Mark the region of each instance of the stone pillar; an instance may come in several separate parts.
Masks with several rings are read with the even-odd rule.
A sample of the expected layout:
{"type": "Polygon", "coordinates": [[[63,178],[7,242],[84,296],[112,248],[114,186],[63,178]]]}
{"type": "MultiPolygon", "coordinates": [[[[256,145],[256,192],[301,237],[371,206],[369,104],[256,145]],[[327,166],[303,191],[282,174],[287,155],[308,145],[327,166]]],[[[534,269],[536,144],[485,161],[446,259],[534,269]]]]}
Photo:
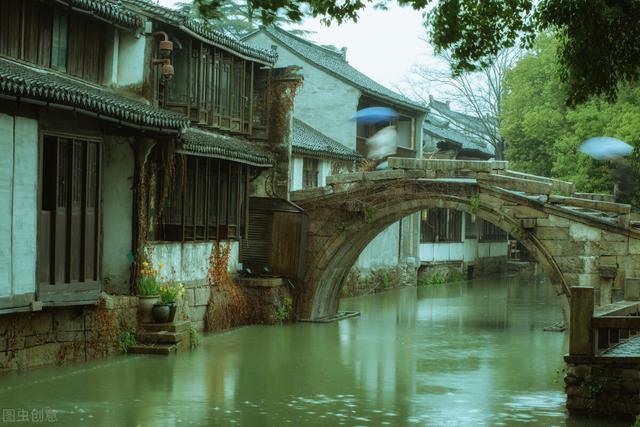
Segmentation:
{"type": "Polygon", "coordinates": [[[591,320],[594,310],[594,290],[592,287],[580,286],[575,286],[571,288],[570,331],[570,341],[569,354],[572,356],[593,356],[595,353],[595,348],[594,335],[591,326],[591,320]]]}
{"type": "Polygon", "coordinates": [[[289,186],[292,155],[291,140],[293,121],[294,100],[297,89],[302,83],[303,77],[296,74],[297,67],[287,67],[273,70],[269,87],[269,123],[267,148],[272,154],[274,158],[274,164],[271,173],[271,187],[269,196],[289,199],[289,186]]]}

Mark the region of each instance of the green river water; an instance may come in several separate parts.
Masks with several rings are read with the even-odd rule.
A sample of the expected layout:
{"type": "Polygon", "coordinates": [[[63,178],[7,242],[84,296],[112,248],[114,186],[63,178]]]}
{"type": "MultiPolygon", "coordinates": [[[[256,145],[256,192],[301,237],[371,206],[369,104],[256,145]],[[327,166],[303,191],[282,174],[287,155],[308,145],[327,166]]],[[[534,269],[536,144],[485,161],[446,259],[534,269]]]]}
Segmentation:
{"type": "Polygon", "coordinates": [[[48,408],[55,416],[55,425],[120,426],[222,426],[231,425],[254,426],[508,426],[525,424],[535,426],[614,426],[626,424],[568,418],[565,413],[562,376],[563,356],[567,348],[567,334],[546,332],[541,329],[562,319],[558,298],[547,282],[531,276],[521,275],[421,288],[409,288],[343,300],[340,309],[359,310],[362,316],[330,324],[297,323],[280,326],[253,326],[204,337],[197,351],[172,357],[122,356],[107,360],[8,375],[0,378],[0,409],[15,411],[48,408]]]}

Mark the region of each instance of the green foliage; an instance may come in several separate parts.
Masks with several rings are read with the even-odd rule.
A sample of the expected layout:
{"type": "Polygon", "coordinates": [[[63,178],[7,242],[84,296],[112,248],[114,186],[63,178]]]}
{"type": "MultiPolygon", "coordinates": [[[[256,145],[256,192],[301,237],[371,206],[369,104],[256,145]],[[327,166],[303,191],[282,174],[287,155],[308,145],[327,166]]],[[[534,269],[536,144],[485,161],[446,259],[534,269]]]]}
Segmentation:
{"type": "Polygon", "coordinates": [[[190,323],[189,326],[190,346],[192,350],[196,348],[200,345],[201,339],[200,335],[193,324],[190,323]]]}
{"type": "Polygon", "coordinates": [[[127,352],[129,347],[136,344],[136,334],[132,329],[127,331],[120,331],[118,343],[120,351],[123,353],[127,352]]]}
{"type": "Polygon", "coordinates": [[[470,199],[471,214],[475,216],[476,215],[477,215],[479,209],[480,201],[478,194],[473,194],[470,199]]]}
{"type": "Polygon", "coordinates": [[[437,270],[433,275],[429,276],[424,276],[419,278],[418,283],[419,286],[428,286],[439,285],[443,284],[447,282],[447,273],[441,270],[437,270]]]}
{"type": "Polygon", "coordinates": [[[161,262],[158,266],[158,268],[154,268],[153,264],[149,260],[145,258],[141,264],[136,284],[137,286],[138,295],[148,296],[151,295],[158,295],[160,291],[159,275],[164,266],[161,262]]]}
{"type": "Polygon", "coordinates": [[[138,295],[148,296],[149,295],[159,295],[160,286],[156,276],[144,275],[139,278],[137,282],[138,295]]]}
{"type": "Polygon", "coordinates": [[[447,271],[441,270],[437,270],[431,275],[423,275],[418,278],[418,286],[427,286],[442,285],[446,283],[451,283],[465,280],[464,274],[458,270],[452,269],[447,271]]]}
{"type": "MultiPolygon", "coordinates": [[[[638,79],[640,63],[640,3],[636,0],[456,0],[437,2],[426,14],[426,25],[437,53],[448,50],[453,61],[454,74],[475,70],[491,63],[502,49],[516,46],[531,47],[538,32],[554,30],[561,36],[556,54],[560,64],[559,77],[572,89],[564,93],[570,105],[584,102],[594,95],[603,96],[610,100],[615,99],[621,82],[633,82],[638,79]]],[[[283,20],[287,22],[300,22],[305,15],[320,16],[325,23],[357,20],[359,14],[369,5],[385,10],[388,0],[346,0],[338,2],[323,0],[193,0],[200,16],[207,20],[217,20],[228,25],[247,25],[255,29],[257,23],[268,25],[283,20]]],[[[434,0],[397,0],[397,4],[410,6],[417,10],[425,10],[434,0]]]]}
{"type": "MultiPolygon", "coordinates": [[[[603,98],[595,98],[575,108],[568,108],[563,104],[567,86],[562,84],[559,70],[554,53],[558,46],[558,41],[549,35],[544,35],[538,39],[536,50],[525,56],[508,74],[506,83],[509,88],[503,102],[502,134],[509,141],[507,156],[513,169],[535,174],[554,177],[574,182],[579,192],[603,192],[610,193],[613,189],[614,180],[612,174],[613,166],[610,162],[598,161],[578,151],[579,145],[586,139],[596,136],[610,136],[619,138],[637,147],[640,143],[640,85],[625,85],[615,103],[609,103],[603,98]]],[[[639,174],[638,148],[630,161],[632,174],[639,174]]],[[[637,194],[630,194],[625,201],[637,206],[640,201],[637,194]]]]}
{"type": "Polygon", "coordinates": [[[293,302],[291,298],[286,295],[278,306],[277,305],[275,319],[277,323],[281,323],[289,319],[293,306],[293,302]]]}
{"type": "MultiPolygon", "coordinates": [[[[299,20],[304,16],[304,12],[300,11],[299,19],[291,19],[283,9],[273,9],[274,3],[270,2],[239,0],[196,0],[192,3],[178,3],[179,9],[188,15],[201,21],[212,29],[229,34],[237,38],[241,38],[256,30],[262,25],[272,24],[283,25],[291,24],[299,20]]],[[[291,30],[294,35],[304,35],[310,32],[302,30],[291,30]]]]}
{"type": "Polygon", "coordinates": [[[431,36],[437,50],[449,50],[456,63],[455,71],[462,72],[486,65],[501,49],[518,45],[532,47],[536,32],[554,30],[561,36],[556,54],[560,65],[560,79],[572,89],[564,94],[569,105],[585,102],[592,96],[603,96],[610,100],[616,99],[619,83],[636,81],[638,77],[640,33],[637,23],[640,18],[640,2],[629,0],[614,2],[607,0],[484,0],[459,0],[439,3],[428,16],[431,36]]]}
{"type": "Polygon", "coordinates": [[[171,282],[170,283],[159,288],[160,302],[162,304],[174,304],[183,296],[185,292],[185,286],[181,283],[178,284],[171,282]]]}
{"type": "Polygon", "coordinates": [[[634,425],[633,423],[632,427],[640,427],[640,415],[638,415],[635,420],[634,425]]]}

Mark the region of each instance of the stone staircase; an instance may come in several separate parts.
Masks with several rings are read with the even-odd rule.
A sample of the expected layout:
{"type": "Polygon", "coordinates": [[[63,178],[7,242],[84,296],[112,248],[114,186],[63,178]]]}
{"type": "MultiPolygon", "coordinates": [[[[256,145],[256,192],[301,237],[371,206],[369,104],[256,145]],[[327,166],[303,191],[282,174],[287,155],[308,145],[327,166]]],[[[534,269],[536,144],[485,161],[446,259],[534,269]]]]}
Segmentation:
{"type": "Polygon", "coordinates": [[[128,353],[139,354],[169,355],[190,350],[191,346],[189,329],[190,325],[190,321],[182,321],[178,322],[161,324],[155,323],[142,323],[142,331],[137,336],[137,343],[128,348],[128,353]]]}

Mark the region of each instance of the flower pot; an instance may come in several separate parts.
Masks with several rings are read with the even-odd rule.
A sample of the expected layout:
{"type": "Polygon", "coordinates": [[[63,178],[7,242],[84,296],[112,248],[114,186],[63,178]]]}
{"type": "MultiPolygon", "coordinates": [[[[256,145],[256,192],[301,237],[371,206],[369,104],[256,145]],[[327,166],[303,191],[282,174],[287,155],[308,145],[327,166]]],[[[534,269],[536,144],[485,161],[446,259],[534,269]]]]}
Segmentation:
{"type": "Polygon", "coordinates": [[[176,312],[176,304],[155,304],[151,311],[155,323],[168,323],[173,322],[176,312]]]}
{"type": "Polygon", "coordinates": [[[140,317],[142,323],[153,323],[153,318],[151,314],[152,307],[159,302],[159,295],[138,295],[138,310],[140,317]]]}

